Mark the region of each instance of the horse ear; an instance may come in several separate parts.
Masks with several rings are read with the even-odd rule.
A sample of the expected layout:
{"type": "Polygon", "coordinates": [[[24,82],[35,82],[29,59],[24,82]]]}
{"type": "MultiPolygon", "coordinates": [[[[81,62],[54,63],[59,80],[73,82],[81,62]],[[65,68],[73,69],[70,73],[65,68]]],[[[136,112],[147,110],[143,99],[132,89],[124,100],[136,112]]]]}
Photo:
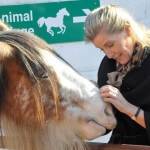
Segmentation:
{"type": "Polygon", "coordinates": [[[0,20],[0,31],[6,31],[10,30],[10,27],[0,20]]]}

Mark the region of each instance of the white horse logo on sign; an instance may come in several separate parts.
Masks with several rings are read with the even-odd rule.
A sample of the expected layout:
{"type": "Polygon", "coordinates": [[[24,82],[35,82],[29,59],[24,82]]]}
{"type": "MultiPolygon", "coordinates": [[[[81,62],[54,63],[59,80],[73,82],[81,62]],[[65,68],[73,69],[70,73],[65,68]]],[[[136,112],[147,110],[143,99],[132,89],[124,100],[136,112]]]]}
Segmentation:
{"type": "Polygon", "coordinates": [[[45,18],[43,17],[39,18],[37,22],[39,27],[42,27],[44,24],[44,22],[47,28],[47,32],[51,34],[53,36],[54,36],[54,32],[51,28],[53,27],[58,28],[56,27],[61,28],[59,29],[61,30],[56,33],[58,34],[62,33],[63,35],[66,29],[66,27],[63,23],[64,16],[70,16],[70,15],[66,8],[64,8],[60,10],[59,9],[58,13],[57,13],[55,18],[51,17],[45,18]]]}

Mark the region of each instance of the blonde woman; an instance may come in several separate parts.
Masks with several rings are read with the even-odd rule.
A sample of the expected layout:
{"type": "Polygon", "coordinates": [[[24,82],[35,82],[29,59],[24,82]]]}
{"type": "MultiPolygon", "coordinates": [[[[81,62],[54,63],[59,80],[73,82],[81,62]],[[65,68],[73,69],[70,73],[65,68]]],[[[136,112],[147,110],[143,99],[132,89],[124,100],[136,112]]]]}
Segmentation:
{"type": "Polygon", "coordinates": [[[150,145],[150,33],[148,29],[136,22],[130,14],[125,10],[114,5],[106,5],[108,6],[101,7],[94,10],[87,16],[85,23],[85,37],[86,41],[91,42],[98,48],[104,52],[106,56],[103,59],[99,68],[98,75],[98,84],[100,88],[101,97],[105,101],[111,103],[114,107],[114,112],[118,122],[116,127],[113,131],[109,143],[131,144],[150,145]]]}

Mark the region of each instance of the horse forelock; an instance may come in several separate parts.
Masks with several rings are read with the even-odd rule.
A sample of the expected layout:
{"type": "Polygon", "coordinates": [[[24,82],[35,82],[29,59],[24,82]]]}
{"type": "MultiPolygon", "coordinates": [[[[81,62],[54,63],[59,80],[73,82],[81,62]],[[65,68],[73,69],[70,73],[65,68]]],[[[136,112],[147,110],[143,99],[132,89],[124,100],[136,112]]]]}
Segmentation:
{"type": "MultiPolygon", "coordinates": [[[[6,61],[5,61],[7,65],[5,65],[7,72],[7,76],[9,76],[9,78],[12,78],[10,83],[8,86],[9,90],[7,89],[11,94],[8,93],[8,95],[12,95],[7,99],[12,99],[11,96],[14,95],[16,96],[16,93],[18,93],[18,97],[23,96],[25,95],[20,95],[21,93],[21,89],[15,91],[13,90],[19,87],[17,86],[21,86],[25,88],[23,91],[27,94],[31,94],[35,88],[37,92],[37,97],[35,95],[28,98],[28,102],[29,101],[31,101],[29,99],[35,99],[35,101],[37,102],[31,102],[33,105],[37,106],[36,110],[39,111],[39,116],[43,118],[44,108],[43,101],[41,100],[36,100],[41,98],[43,93],[42,94],[43,89],[41,87],[42,83],[43,85],[43,80],[47,80],[45,81],[49,83],[49,88],[47,89],[51,90],[51,97],[54,101],[55,109],[55,117],[58,116],[59,111],[58,113],[59,107],[58,109],[59,101],[59,93],[58,91],[59,89],[57,76],[52,68],[48,68],[40,54],[38,50],[41,49],[47,49],[50,51],[51,49],[47,44],[38,38],[34,36],[21,32],[13,31],[9,31],[11,32],[6,32],[0,33],[0,41],[4,41],[0,43],[4,43],[4,47],[6,44],[10,49],[9,55],[7,55],[7,53],[3,54],[5,59],[7,57],[6,61]],[[34,104],[34,103],[38,102],[40,104],[34,104]],[[10,58],[10,62],[8,63],[9,58],[10,58]],[[19,80],[18,78],[22,78],[21,77],[23,78],[19,80]],[[19,82],[17,84],[17,81],[21,81],[19,82]],[[38,98],[39,95],[40,98],[38,98]]],[[[24,111],[28,112],[27,110],[23,109],[24,106],[22,101],[18,102],[23,104],[22,105],[22,110],[19,111],[24,111]]],[[[15,113],[15,111],[17,111],[12,109],[11,113],[16,114],[22,114],[20,113],[15,113]]],[[[26,118],[28,117],[33,118],[31,114],[29,113],[26,118]]],[[[14,103],[10,103],[10,108],[15,106],[12,104],[14,103]]],[[[25,104],[26,106],[30,104],[25,104]]],[[[33,114],[35,115],[35,111],[33,114]]],[[[17,105],[16,108],[18,109],[17,105]]],[[[16,100],[16,98],[13,99],[16,100]]],[[[49,117],[44,117],[47,118],[49,117]]]]}
{"type": "Polygon", "coordinates": [[[3,45],[0,42],[0,46],[1,44],[3,49],[1,52],[0,50],[0,56],[3,57],[7,57],[7,54],[9,57],[11,53],[15,53],[14,55],[19,59],[26,69],[29,75],[35,78],[36,78],[36,75],[34,75],[34,68],[33,66],[38,66],[38,69],[42,69],[46,71],[47,73],[48,69],[43,60],[39,52],[39,49],[44,49],[51,50],[50,46],[47,44],[42,40],[36,36],[35,36],[31,34],[19,31],[7,31],[9,32],[4,32],[0,33],[0,41],[2,41],[3,45]],[[6,46],[10,48],[7,48],[7,52],[6,50],[4,51],[5,48],[6,46]],[[34,65],[32,66],[32,64],[36,64],[34,65]]]}

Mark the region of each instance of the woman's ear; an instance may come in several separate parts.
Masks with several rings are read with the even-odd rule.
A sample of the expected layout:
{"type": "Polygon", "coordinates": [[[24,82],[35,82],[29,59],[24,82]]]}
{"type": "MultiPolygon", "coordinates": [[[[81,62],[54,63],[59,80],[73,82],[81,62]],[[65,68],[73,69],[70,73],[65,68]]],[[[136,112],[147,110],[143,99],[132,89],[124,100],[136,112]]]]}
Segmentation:
{"type": "Polygon", "coordinates": [[[126,32],[129,37],[131,34],[131,29],[129,24],[125,24],[124,29],[126,32]]]}

